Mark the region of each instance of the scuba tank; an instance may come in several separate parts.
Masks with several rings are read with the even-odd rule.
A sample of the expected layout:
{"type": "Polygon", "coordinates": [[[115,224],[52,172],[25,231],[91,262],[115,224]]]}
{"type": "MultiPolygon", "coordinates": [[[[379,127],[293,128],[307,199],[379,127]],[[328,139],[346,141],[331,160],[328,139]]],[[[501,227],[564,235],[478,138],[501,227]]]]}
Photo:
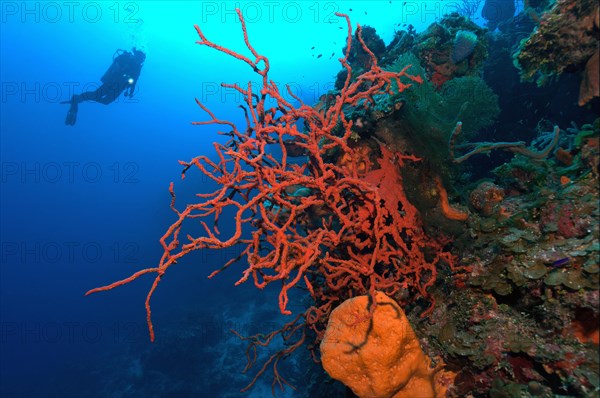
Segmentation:
{"type": "Polygon", "coordinates": [[[113,62],[104,74],[100,79],[102,83],[107,84],[107,82],[114,81],[119,78],[121,74],[121,69],[123,58],[127,58],[129,53],[126,50],[118,49],[113,56],[113,62]]]}

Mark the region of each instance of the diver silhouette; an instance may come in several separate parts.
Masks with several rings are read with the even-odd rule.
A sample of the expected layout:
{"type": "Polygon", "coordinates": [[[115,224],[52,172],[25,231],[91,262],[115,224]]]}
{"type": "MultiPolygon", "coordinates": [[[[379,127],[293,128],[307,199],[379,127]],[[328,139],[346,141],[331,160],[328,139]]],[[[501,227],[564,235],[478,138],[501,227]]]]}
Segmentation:
{"type": "Polygon", "coordinates": [[[65,122],[66,125],[75,125],[76,121],[79,103],[86,101],[93,101],[107,105],[117,99],[124,90],[125,97],[132,97],[144,62],[146,57],[145,53],[139,50],[134,47],[131,52],[124,50],[118,49],[113,56],[113,62],[101,79],[102,85],[93,91],[87,91],[78,95],[74,94],[70,101],[61,102],[62,104],[69,103],[70,107],[65,122]]]}

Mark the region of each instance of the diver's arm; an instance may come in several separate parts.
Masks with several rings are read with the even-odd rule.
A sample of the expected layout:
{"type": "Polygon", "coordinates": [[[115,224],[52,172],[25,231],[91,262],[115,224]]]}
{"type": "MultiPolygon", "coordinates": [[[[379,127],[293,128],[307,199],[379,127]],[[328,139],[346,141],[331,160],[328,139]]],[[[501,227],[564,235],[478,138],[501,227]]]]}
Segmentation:
{"type": "Polygon", "coordinates": [[[132,83],[129,85],[127,87],[125,91],[125,97],[129,97],[132,98],[134,93],[137,82],[138,81],[134,79],[132,83]]]}
{"type": "Polygon", "coordinates": [[[124,93],[125,97],[133,98],[133,92],[134,94],[136,84],[134,82],[132,85],[128,86],[124,93]]]}
{"type": "Polygon", "coordinates": [[[141,65],[140,65],[134,70],[133,70],[130,76],[133,81],[127,88],[125,92],[125,96],[129,96],[130,98],[132,97],[135,90],[136,85],[141,72],[141,65]]]}

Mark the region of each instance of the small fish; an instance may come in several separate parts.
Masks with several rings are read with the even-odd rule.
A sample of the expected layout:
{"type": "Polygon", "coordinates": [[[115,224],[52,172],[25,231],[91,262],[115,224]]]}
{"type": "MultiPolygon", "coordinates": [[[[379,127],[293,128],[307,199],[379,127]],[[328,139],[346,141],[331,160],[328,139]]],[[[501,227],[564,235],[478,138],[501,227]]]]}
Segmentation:
{"type": "Polygon", "coordinates": [[[552,262],[551,266],[554,267],[562,267],[569,264],[571,259],[568,257],[566,257],[552,262]]]}
{"type": "Polygon", "coordinates": [[[317,57],[317,59],[322,57],[322,54],[319,54],[317,57]]]}
{"type": "Polygon", "coordinates": [[[335,52],[333,52],[330,57],[329,59],[331,59],[335,54],[335,52]]]}
{"type": "Polygon", "coordinates": [[[349,11],[352,12],[352,8],[350,8],[349,11]]]}
{"type": "Polygon", "coordinates": [[[312,50],[316,47],[314,45],[312,48],[311,46],[311,50],[312,50]]]}

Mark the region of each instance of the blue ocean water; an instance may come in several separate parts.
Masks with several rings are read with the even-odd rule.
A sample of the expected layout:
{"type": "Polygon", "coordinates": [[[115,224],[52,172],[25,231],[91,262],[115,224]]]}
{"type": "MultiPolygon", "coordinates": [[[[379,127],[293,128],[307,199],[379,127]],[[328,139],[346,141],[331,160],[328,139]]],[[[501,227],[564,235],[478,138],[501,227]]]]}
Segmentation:
{"type": "MultiPolygon", "coordinates": [[[[173,181],[182,207],[198,192],[212,192],[213,185],[193,172],[182,182],[180,161],[202,154],[215,158],[212,142],[224,140],[213,126],[192,126],[191,122],[209,119],[193,100],[197,97],[217,115],[243,126],[242,99],[232,91],[220,88],[220,82],[244,84],[257,78],[248,65],[198,44],[193,24],[199,24],[210,40],[248,55],[234,9],[238,3],[247,19],[249,39],[258,52],[270,58],[272,79],[281,85],[288,84],[305,103],[312,104],[333,85],[346,37],[345,23],[332,12],[348,12],[353,22],[373,26],[387,44],[404,21],[420,30],[454,8],[445,6],[425,12],[422,3],[393,1],[345,2],[213,2],[206,1],[24,2],[3,1],[1,29],[1,160],[0,379],[0,397],[209,397],[246,396],[238,392],[253,376],[239,374],[245,365],[244,346],[228,329],[233,328],[249,332],[269,332],[286,319],[277,312],[277,289],[256,290],[251,283],[233,287],[244,267],[233,267],[209,281],[206,276],[236,253],[195,253],[169,270],[152,299],[156,340],[149,342],[143,304],[153,277],[145,277],[112,291],[84,297],[86,290],[129,276],[133,272],[157,264],[163,252],[158,240],[176,218],[170,207],[169,183],[173,181]],[[64,125],[70,95],[96,88],[117,49],[129,50],[135,46],[147,55],[133,98],[120,97],[110,105],[82,102],[75,127],[64,125]]],[[[271,376],[268,372],[249,394],[269,396],[271,376]]],[[[305,381],[290,367],[292,381],[302,385],[305,381]]],[[[223,235],[231,232],[232,224],[221,223],[223,235]]],[[[288,388],[282,396],[303,396],[288,388]]],[[[306,359],[293,359],[296,369],[306,359]]]]}

